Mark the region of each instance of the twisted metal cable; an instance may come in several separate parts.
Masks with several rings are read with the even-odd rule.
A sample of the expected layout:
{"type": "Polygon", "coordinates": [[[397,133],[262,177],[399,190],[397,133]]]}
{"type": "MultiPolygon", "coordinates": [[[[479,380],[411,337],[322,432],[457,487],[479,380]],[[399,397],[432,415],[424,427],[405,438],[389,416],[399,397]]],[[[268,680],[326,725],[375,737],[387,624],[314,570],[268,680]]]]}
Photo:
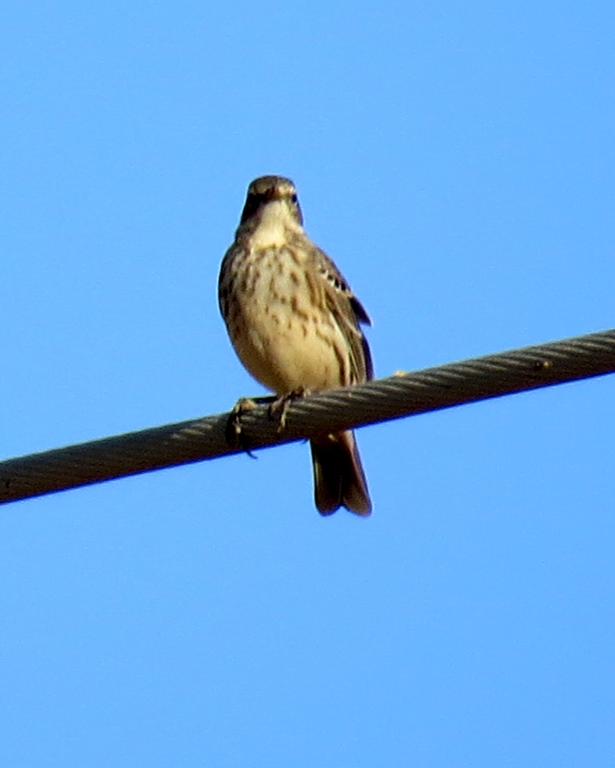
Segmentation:
{"type": "Polygon", "coordinates": [[[241,441],[229,437],[229,412],[8,460],[0,463],[0,504],[154,470],[305,439],[324,433],[343,430],[477,401],[615,372],[615,329],[604,332],[455,363],[414,373],[400,374],[359,386],[328,391],[291,402],[286,413],[284,429],[270,414],[268,406],[260,405],[241,414],[241,441]]]}

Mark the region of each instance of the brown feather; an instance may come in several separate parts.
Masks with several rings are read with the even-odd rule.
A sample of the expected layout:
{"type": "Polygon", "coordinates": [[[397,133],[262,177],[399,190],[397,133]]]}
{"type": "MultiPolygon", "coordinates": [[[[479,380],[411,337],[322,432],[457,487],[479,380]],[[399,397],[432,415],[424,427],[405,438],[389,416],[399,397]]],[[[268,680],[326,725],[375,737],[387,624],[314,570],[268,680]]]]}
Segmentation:
{"type": "Polygon", "coordinates": [[[316,440],[310,442],[314,474],[315,500],[318,511],[323,515],[330,515],[342,506],[358,515],[367,516],[371,513],[372,505],[354,434],[347,431],[316,440]]]}

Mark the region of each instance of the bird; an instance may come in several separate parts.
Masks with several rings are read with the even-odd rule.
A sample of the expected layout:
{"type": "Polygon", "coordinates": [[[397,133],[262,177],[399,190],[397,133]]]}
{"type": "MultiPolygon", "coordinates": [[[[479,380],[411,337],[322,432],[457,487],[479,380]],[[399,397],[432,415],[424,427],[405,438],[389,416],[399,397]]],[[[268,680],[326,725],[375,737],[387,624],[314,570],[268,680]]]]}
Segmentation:
{"type": "MultiPolygon", "coordinates": [[[[281,398],[304,392],[312,392],[363,383],[373,378],[373,365],[369,345],[360,325],[372,325],[368,314],[332,260],[307,236],[295,183],[283,176],[265,175],[250,182],[234,241],[224,256],[219,273],[218,292],[220,311],[236,354],[249,373],[266,388],[281,398]]],[[[319,514],[330,515],[341,507],[361,516],[368,516],[373,509],[354,433],[343,431],[312,438],[310,442],[314,481],[314,501],[319,514]]]]}

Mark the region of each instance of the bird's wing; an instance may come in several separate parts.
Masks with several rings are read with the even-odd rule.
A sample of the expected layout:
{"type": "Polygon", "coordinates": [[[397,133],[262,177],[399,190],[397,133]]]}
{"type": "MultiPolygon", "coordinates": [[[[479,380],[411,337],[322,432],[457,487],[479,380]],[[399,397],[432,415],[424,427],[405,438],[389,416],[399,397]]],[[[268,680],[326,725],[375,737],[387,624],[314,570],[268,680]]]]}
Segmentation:
{"type": "Polygon", "coordinates": [[[317,270],[324,286],[327,305],[349,345],[351,356],[353,377],[357,384],[373,378],[373,367],[371,355],[368,343],[360,327],[361,324],[371,325],[371,321],[365,309],[331,259],[321,249],[316,249],[315,257],[317,270]]]}

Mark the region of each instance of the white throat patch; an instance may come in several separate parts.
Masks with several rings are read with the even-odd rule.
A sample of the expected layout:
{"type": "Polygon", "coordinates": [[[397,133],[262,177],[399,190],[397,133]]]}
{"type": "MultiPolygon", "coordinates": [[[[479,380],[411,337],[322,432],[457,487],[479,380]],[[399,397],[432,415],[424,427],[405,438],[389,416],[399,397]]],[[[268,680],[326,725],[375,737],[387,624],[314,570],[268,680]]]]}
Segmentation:
{"type": "Polygon", "coordinates": [[[268,203],[262,210],[260,214],[260,222],[250,238],[255,249],[262,249],[270,247],[280,247],[288,242],[288,230],[295,231],[298,229],[298,225],[291,216],[285,201],[274,200],[268,203]]]}

